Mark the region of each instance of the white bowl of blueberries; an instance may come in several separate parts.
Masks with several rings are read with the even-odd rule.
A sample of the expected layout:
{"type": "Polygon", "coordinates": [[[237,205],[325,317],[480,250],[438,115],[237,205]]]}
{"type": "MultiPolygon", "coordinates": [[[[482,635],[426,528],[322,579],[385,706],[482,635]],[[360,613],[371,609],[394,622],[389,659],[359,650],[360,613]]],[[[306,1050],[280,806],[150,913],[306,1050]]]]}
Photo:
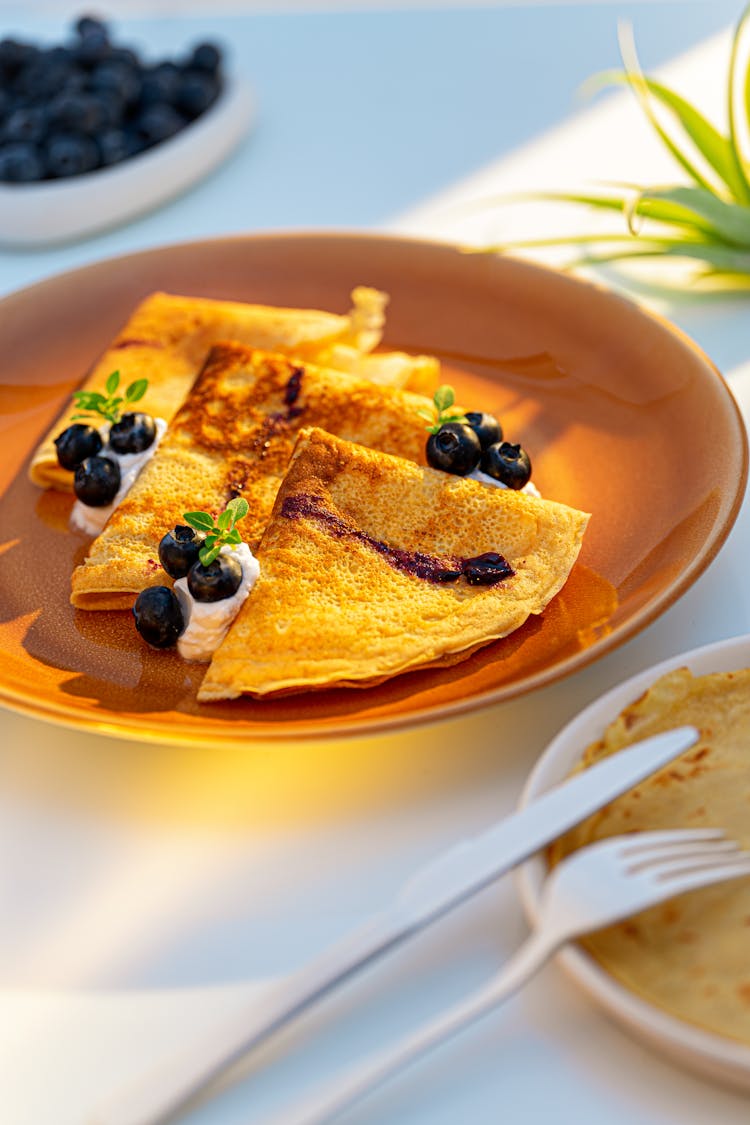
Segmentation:
{"type": "Polygon", "coordinates": [[[70,240],[112,226],[156,206],[199,179],[219,163],[241,139],[251,123],[253,107],[249,88],[238,80],[226,78],[222,48],[211,42],[195,43],[182,57],[145,62],[134,48],[115,44],[104,21],[85,15],[76,21],[67,43],[41,46],[14,38],[0,39],[0,243],[9,246],[37,246],[70,240]]]}

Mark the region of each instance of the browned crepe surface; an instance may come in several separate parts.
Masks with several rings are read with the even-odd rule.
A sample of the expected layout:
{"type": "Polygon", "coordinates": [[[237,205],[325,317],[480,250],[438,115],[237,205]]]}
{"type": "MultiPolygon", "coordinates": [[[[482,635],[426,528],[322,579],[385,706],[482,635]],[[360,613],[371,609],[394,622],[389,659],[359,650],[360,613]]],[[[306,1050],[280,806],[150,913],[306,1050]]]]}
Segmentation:
{"type": "MultiPolygon", "coordinates": [[[[352,292],[353,310],[346,316],[317,310],[291,309],[158,293],[151,294],[135,310],[82,384],[81,389],[102,391],[110,372],[120,371],[120,390],[139,378],[149,379],[148,391],[136,408],[169,421],[186,397],[214,341],[227,340],[308,359],[388,385],[428,388],[436,381],[439,366],[435,358],[391,352],[368,355],[381,339],[387,295],[361,286],[352,292]]],[[[36,450],[29,469],[30,480],[41,487],[72,491],[72,474],[58,466],[54,438],[71,423],[77,407],[71,402],[36,450]]]]}
{"type": "Polygon", "coordinates": [[[183,521],[185,511],[204,510],[217,515],[234,496],[245,496],[251,509],[242,526],[243,537],[254,548],[265,529],[280,482],[288,466],[298,432],[304,425],[317,425],[366,444],[416,460],[423,459],[426,434],[420,412],[430,401],[413,393],[380,387],[367,380],[232,343],[215,345],[202,372],[154,454],[73,575],[71,601],[81,609],[129,608],[135,595],[146,586],[170,583],[158,562],[158,543],[166,532],[183,521]]]}
{"type": "MultiPolygon", "coordinates": [[[[694,677],[685,667],[662,677],[608,727],[603,738],[588,748],[583,758],[586,766],[652,734],[687,723],[700,730],[700,741],[674,762],[564,836],[552,850],[553,861],[589,842],[625,832],[682,827],[720,827],[745,848],[750,850],[750,670],[694,677]]],[[[701,1028],[750,1044],[750,878],[745,877],[681,896],[589,937],[583,945],[623,985],[658,1007],[701,1028]]]]}
{"type": "Polygon", "coordinates": [[[366,685],[414,668],[452,662],[519,627],[530,614],[541,612],[565,581],[579,551],[588,516],[567,506],[449,475],[312,429],[301,434],[293,461],[276,498],[272,518],[259,547],[260,577],[215,656],[199,691],[200,701],[347,685],[366,685]],[[415,567],[425,573],[487,552],[500,553],[515,572],[494,586],[470,585],[464,577],[457,581],[432,580],[414,573],[415,567]]]}

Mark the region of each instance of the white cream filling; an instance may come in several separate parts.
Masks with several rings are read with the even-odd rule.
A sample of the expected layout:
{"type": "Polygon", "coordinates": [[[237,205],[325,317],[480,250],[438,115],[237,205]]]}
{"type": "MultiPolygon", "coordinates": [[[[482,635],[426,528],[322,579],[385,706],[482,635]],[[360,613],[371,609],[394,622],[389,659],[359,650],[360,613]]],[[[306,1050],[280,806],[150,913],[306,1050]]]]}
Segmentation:
{"type": "Polygon", "coordinates": [[[174,583],[174,589],[180,603],[186,626],[177,643],[178,652],[185,660],[197,662],[208,662],[224,638],[232,622],[256,581],[260,572],[259,563],[246,543],[241,543],[234,548],[228,545],[221,548],[221,554],[233,553],[242,566],[242,579],[237,591],[230,597],[211,602],[196,601],[189,591],[187,577],[179,579],[174,583]]]}
{"type": "MultiPolygon", "coordinates": [[[[477,468],[467,475],[468,478],[476,480],[486,485],[507,489],[508,486],[477,468]]],[[[541,498],[541,493],[530,480],[520,491],[536,497],[541,498]]]]}
{"type": "Polygon", "coordinates": [[[166,421],[160,418],[155,418],[156,433],[154,441],[147,449],[139,453],[119,454],[106,447],[110,427],[107,423],[99,429],[104,445],[99,454],[117,462],[120,468],[121,484],[111,504],[99,507],[84,504],[80,500],[76,500],[70,514],[70,528],[94,536],[99,534],[112,513],[122,501],[145,465],[153,455],[167,427],[166,421]]]}

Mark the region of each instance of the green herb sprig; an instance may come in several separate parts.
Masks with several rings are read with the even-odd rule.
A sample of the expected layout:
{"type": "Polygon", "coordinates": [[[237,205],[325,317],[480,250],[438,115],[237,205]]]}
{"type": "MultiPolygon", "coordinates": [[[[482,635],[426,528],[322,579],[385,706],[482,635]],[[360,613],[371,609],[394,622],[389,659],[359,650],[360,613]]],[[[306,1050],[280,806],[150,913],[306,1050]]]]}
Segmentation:
{"type": "Polygon", "coordinates": [[[580,249],[582,254],[566,263],[568,268],[641,258],[671,258],[692,260],[700,265],[699,276],[729,288],[742,289],[750,288],[750,66],[747,61],[750,4],[741,14],[733,35],[726,79],[726,132],[717,129],[699,109],[664,84],[642,74],[629,27],[620,28],[620,46],[624,69],[595,76],[588,85],[598,87],[615,84],[629,85],[651,127],[687,177],[687,183],[650,186],[620,183],[596,192],[528,192],[505,197],[496,202],[543,200],[567,203],[622,214],[625,229],[611,232],[513,241],[488,247],[469,247],[472,251],[491,252],[558,246],[580,249]]]}
{"type": "Polygon", "coordinates": [[[460,411],[451,409],[455,402],[455,391],[450,385],[441,385],[435,392],[433,397],[434,409],[422,408],[418,410],[418,415],[430,423],[426,428],[431,434],[437,433],[441,426],[449,422],[467,422],[466,416],[460,411]]]}
{"type": "Polygon", "coordinates": [[[203,511],[184,512],[183,518],[188,525],[205,536],[203,547],[199,550],[199,560],[205,567],[215,560],[224,545],[235,547],[243,541],[235,524],[246,515],[249,509],[248,503],[244,498],[238,497],[231,500],[215,522],[211,514],[203,511]]]}
{"type": "Polygon", "coordinates": [[[125,390],[123,395],[116,395],[120,381],[120,371],[114,371],[108,376],[105,386],[105,393],[86,391],[74,392],[73,396],[78,413],[73,415],[73,421],[92,417],[101,417],[113,424],[119,421],[123,406],[129,406],[140,400],[144,395],[148,386],[148,381],[145,377],[134,381],[125,390]]]}

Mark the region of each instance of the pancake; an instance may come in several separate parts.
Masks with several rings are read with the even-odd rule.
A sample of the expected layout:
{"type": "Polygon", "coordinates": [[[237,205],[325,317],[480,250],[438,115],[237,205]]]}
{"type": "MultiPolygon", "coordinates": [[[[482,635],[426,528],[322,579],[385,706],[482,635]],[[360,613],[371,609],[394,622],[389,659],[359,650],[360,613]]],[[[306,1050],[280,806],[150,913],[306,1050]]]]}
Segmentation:
{"type": "Polygon", "coordinates": [[[312,428],[300,434],[294,457],[276,499],[271,519],[257,551],[261,575],[212,661],[197,696],[203,701],[348,685],[366,686],[414,668],[449,663],[518,628],[532,614],[540,613],[563,585],[578,554],[588,516],[564,505],[449,475],[312,428]],[[466,562],[487,552],[501,554],[512,570],[494,585],[471,585],[466,562]]]}
{"type": "MultiPolygon", "coordinates": [[[[110,372],[119,369],[121,390],[136,379],[147,378],[150,386],[137,408],[169,422],[183,401],[214,342],[224,339],[295,356],[364,377],[385,385],[408,386],[431,391],[437,380],[439,362],[429,356],[410,356],[400,352],[369,354],[381,341],[388,295],[368,287],[358,287],[351,293],[353,308],[347,316],[312,310],[291,309],[157,293],[148,296],[137,308],[78,389],[102,390],[110,372]]],[[[40,487],[72,492],[72,474],[59,466],[53,439],[70,424],[77,408],[71,403],[36,450],[28,470],[31,481],[40,487]]]]}
{"type": "MultiPolygon", "coordinates": [[[[668,828],[721,827],[745,848],[750,850],[750,670],[695,677],[684,667],[663,676],[609,726],[602,739],[585,750],[584,767],[648,735],[688,723],[700,730],[700,741],[671,764],[563,837],[552,850],[553,861],[595,840],[626,832],[668,828]]],[[[584,947],[617,980],[656,1007],[707,1030],[750,1045],[750,876],[685,894],[587,938],[584,947]]]]}
{"type": "Polygon", "coordinates": [[[424,459],[426,432],[419,410],[432,405],[424,396],[377,386],[368,380],[233,343],[214,345],[202,372],[157,449],[72,576],[72,605],[88,609],[130,608],[135,595],[148,585],[162,585],[169,581],[158,562],[158,543],[166,532],[183,521],[183,512],[202,509],[217,515],[232,497],[241,495],[249,502],[251,512],[242,522],[242,535],[251,547],[256,546],[266,526],[280,484],[292,454],[298,431],[305,425],[318,425],[365,444],[417,460],[424,459]]]}

